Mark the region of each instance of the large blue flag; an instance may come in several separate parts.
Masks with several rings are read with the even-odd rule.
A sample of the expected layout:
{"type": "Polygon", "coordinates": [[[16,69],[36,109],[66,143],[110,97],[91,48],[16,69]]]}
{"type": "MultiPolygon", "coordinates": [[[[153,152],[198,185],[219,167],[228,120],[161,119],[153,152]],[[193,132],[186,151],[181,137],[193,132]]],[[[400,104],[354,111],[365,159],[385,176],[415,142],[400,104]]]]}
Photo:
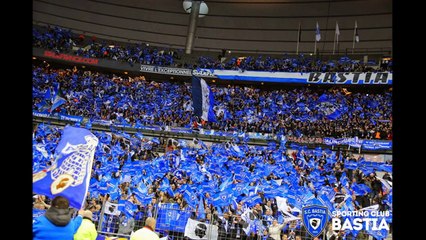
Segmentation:
{"type": "Polygon", "coordinates": [[[98,143],[98,138],[86,129],[69,126],[65,126],[62,137],[55,150],[55,159],[51,167],[33,174],[33,192],[45,195],[51,198],[58,196],[66,197],[70,202],[70,206],[80,209],[84,203],[88,189],[91,175],[93,160],[96,147],[98,143]]]}
{"type": "Polygon", "coordinates": [[[210,88],[207,84],[204,79],[201,79],[195,76],[192,76],[192,94],[193,102],[194,114],[200,117],[206,121],[212,122],[216,122],[215,114],[213,110],[214,104],[214,97],[212,92],[210,88]]]}

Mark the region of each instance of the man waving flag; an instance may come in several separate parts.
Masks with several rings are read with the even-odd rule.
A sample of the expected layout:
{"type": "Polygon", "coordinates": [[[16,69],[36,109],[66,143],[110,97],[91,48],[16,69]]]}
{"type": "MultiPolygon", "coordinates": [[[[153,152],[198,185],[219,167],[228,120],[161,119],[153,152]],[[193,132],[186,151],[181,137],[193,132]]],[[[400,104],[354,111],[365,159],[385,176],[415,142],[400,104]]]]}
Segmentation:
{"type": "Polygon", "coordinates": [[[201,117],[204,121],[216,122],[215,114],[213,110],[214,102],[214,97],[212,92],[210,88],[207,84],[205,80],[195,76],[192,76],[192,93],[194,113],[197,116],[201,117]]]}

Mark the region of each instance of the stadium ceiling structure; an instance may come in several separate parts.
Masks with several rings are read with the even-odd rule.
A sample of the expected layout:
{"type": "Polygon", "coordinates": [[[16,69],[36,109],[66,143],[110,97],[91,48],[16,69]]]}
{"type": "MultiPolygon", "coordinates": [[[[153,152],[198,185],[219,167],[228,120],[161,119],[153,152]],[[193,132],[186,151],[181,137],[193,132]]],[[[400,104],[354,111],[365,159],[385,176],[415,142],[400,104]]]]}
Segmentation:
{"type": "MultiPolygon", "coordinates": [[[[361,54],[377,54],[392,55],[392,0],[204,0],[208,7],[208,14],[204,17],[198,19],[196,28],[194,32],[193,51],[211,51],[218,52],[224,49],[242,53],[295,54],[300,24],[301,31],[299,49],[300,53],[314,53],[316,23],[318,22],[321,35],[321,39],[317,44],[317,48],[320,53],[329,54],[333,52],[336,25],[337,21],[340,30],[338,52],[351,54],[353,46],[355,21],[357,21],[359,42],[355,44],[354,53],[361,54]]],[[[33,23],[39,25],[49,24],[71,29],[75,32],[113,41],[147,43],[154,45],[175,48],[185,49],[190,21],[190,14],[183,9],[183,0],[65,0],[61,1],[49,0],[33,0],[33,23]]]]}

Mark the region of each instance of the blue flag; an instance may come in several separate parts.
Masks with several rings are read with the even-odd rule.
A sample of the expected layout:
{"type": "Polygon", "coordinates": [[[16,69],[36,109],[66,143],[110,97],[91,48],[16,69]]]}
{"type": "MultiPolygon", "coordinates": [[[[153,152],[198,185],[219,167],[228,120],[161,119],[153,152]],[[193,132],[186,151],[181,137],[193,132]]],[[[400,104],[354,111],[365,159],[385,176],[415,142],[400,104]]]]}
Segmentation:
{"type": "Polygon", "coordinates": [[[198,208],[198,219],[204,219],[206,216],[205,211],[203,198],[201,196],[199,201],[198,208]]]}
{"type": "Polygon", "coordinates": [[[55,150],[55,160],[50,168],[41,171],[33,174],[33,192],[45,195],[51,198],[58,196],[66,197],[69,201],[71,206],[80,209],[83,205],[85,200],[89,185],[91,174],[94,155],[98,140],[88,129],[65,126],[62,137],[55,150]]]}
{"type": "Polygon", "coordinates": [[[211,202],[213,205],[218,207],[230,205],[232,201],[233,194],[232,190],[228,189],[225,191],[223,191],[219,192],[212,196],[212,198],[211,202]]]}
{"type": "Polygon", "coordinates": [[[59,83],[55,88],[55,95],[53,99],[52,104],[50,111],[52,112],[57,108],[63,104],[66,103],[66,99],[64,98],[59,86],[59,83]]]}
{"type": "Polygon", "coordinates": [[[262,202],[262,200],[259,195],[255,194],[257,195],[248,196],[242,199],[242,201],[243,201],[248,205],[246,206],[252,207],[257,204],[262,202]]]}
{"type": "MultiPolygon", "coordinates": [[[[131,218],[133,218],[134,217],[136,212],[138,208],[137,205],[136,205],[130,201],[126,200],[128,201],[124,201],[124,212],[126,216],[126,217],[131,218]]],[[[119,205],[119,211],[120,209],[120,203],[119,205]]]]}
{"type": "Polygon", "coordinates": [[[323,101],[318,104],[317,107],[320,113],[321,113],[326,116],[329,120],[335,120],[339,118],[344,112],[340,109],[344,108],[339,104],[335,102],[335,99],[331,98],[327,100],[329,101],[323,101]]]}
{"type": "Polygon", "coordinates": [[[213,110],[214,104],[214,97],[212,92],[210,88],[207,84],[204,79],[201,79],[195,76],[192,76],[192,88],[193,106],[195,115],[199,116],[206,121],[212,122],[216,122],[215,114],[213,110]]]}
{"type": "Polygon", "coordinates": [[[192,212],[188,210],[179,210],[174,223],[173,224],[173,231],[180,232],[184,233],[187,222],[190,217],[192,212]]]}
{"type": "Polygon", "coordinates": [[[329,217],[330,219],[332,215],[331,213],[336,210],[335,209],[333,204],[330,199],[329,199],[327,195],[323,194],[320,194],[318,197],[319,201],[323,204],[320,205],[323,205],[327,207],[329,212],[329,217]]]}
{"type": "Polygon", "coordinates": [[[196,209],[196,205],[197,197],[195,193],[191,190],[190,189],[188,190],[189,189],[185,190],[183,194],[183,198],[186,200],[188,204],[191,208],[196,209]]]}
{"type": "Polygon", "coordinates": [[[175,203],[172,204],[168,203],[169,204],[164,204],[160,206],[158,212],[157,225],[157,229],[166,230],[173,230],[173,227],[177,219],[179,212],[179,205],[175,203]]]}
{"type": "Polygon", "coordinates": [[[354,184],[352,185],[352,189],[355,193],[358,196],[366,194],[372,191],[371,190],[367,185],[360,183],[362,184],[354,184]]]}

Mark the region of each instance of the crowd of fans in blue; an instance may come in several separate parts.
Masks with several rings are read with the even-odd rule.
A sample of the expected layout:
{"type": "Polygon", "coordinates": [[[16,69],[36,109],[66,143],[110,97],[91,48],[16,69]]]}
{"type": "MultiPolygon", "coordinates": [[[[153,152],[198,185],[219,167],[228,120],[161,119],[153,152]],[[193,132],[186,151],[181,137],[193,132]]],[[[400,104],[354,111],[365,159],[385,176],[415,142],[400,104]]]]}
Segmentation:
{"type": "Polygon", "coordinates": [[[126,46],[112,43],[108,43],[104,40],[99,40],[95,37],[89,38],[83,34],[76,34],[67,29],[64,29],[56,26],[52,27],[48,26],[47,28],[33,27],[33,46],[53,50],[59,53],[66,53],[71,52],[79,56],[94,58],[103,58],[110,59],[122,62],[127,62],[131,65],[136,64],[145,64],[163,66],[168,66],[190,68],[200,68],[213,69],[266,71],[283,72],[373,72],[392,71],[392,61],[384,65],[379,64],[374,61],[370,62],[365,62],[351,59],[346,56],[336,60],[319,60],[312,56],[305,56],[302,54],[296,57],[285,54],[281,57],[261,56],[237,56],[222,58],[226,55],[221,55],[217,58],[205,56],[200,56],[196,62],[188,62],[182,63],[176,60],[181,58],[183,54],[182,49],[176,49],[155,47],[144,44],[129,44],[126,46]],[[372,67],[379,65],[379,67],[372,67]]]}
{"type": "MultiPolygon", "coordinates": [[[[298,217],[303,204],[324,204],[331,209],[355,210],[375,205],[382,211],[392,209],[391,163],[374,164],[348,152],[314,149],[293,145],[290,152],[282,141],[280,145],[272,143],[265,147],[247,145],[246,139],[236,138],[228,142],[217,144],[206,144],[196,138],[191,142],[181,140],[146,137],[138,133],[92,131],[100,139],[95,155],[86,208],[93,212],[93,220],[97,225],[100,221],[100,211],[104,201],[127,204],[132,210],[121,208],[121,215],[104,215],[102,232],[126,234],[141,227],[147,217],[156,216],[161,234],[183,238],[183,229],[170,229],[171,224],[161,225],[165,218],[165,210],[173,208],[189,214],[185,217],[219,226],[219,240],[234,239],[238,235],[240,239],[268,239],[268,230],[275,220],[282,224],[286,218],[276,197],[285,197],[288,212],[298,217]],[[166,153],[162,155],[153,150],[160,147],[166,148],[166,153]],[[253,216],[250,220],[243,216],[248,212],[253,216]],[[386,172],[382,178],[377,177],[377,172],[386,172]]],[[[232,85],[211,87],[214,94],[216,122],[206,122],[192,115],[191,84],[148,81],[144,78],[102,73],[75,68],[62,69],[39,63],[33,65],[33,111],[54,114],[62,114],[88,117],[90,121],[101,120],[136,128],[143,126],[163,126],[211,129],[218,131],[272,133],[276,135],[344,138],[357,137],[364,139],[392,139],[392,92],[390,88],[367,92],[354,89],[330,88],[286,87],[277,89],[232,85]],[[65,101],[59,107],[51,108],[54,98],[60,95],[65,101]]],[[[80,56],[111,59],[127,62],[177,67],[175,60],[183,53],[178,50],[156,48],[145,45],[113,46],[93,38],[89,40],[83,35],[78,36],[69,31],[55,26],[45,29],[33,28],[33,46],[61,52],[73,52],[80,56]]],[[[365,64],[356,63],[345,57],[337,61],[324,62],[302,57],[295,59],[286,56],[282,58],[234,58],[226,62],[201,56],[197,63],[189,63],[184,66],[217,69],[300,72],[315,71],[374,71],[365,64]]],[[[54,150],[61,136],[61,129],[53,125],[37,124],[33,134],[33,173],[52,165],[54,150]]],[[[299,218],[284,224],[280,232],[283,239],[306,239],[308,235],[299,218]]],[[[367,233],[381,240],[387,233],[372,231],[354,231],[333,233],[351,239],[366,239],[367,233]]],[[[40,210],[48,209],[51,199],[36,195],[33,208],[40,210]]],[[[386,220],[391,223],[391,217],[386,220]]]]}
{"type": "MultiPolygon", "coordinates": [[[[231,229],[241,228],[242,239],[255,238],[271,225],[274,219],[282,224],[286,217],[279,209],[276,197],[286,197],[289,212],[298,217],[303,204],[321,202],[328,205],[331,211],[335,209],[355,210],[378,204],[379,211],[391,210],[392,190],[384,181],[392,181],[391,175],[392,169],[389,163],[373,164],[360,157],[355,157],[351,153],[317,149],[312,150],[296,145],[290,146],[296,151],[288,151],[283,143],[279,145],[271,144],[267,147],[251,146],[237,138],[232,141],[208,146],[200,140],[187,141],[146,137],[139,133],[132,135],[122,132],[106,132],[92,131],[100,139],[95,155],[86,207],[94,212],[94,222],[98,223],[101,204],[104,199],[109,202],[122,203],[129,200],[133,209],[130,214],[127,207],[122,210],[122,216],[104,215],[102,231],[117,233],[121,225],[131,219],[135,222],[135,229],[139,229],[145,219],[157,212],[159,219],[157,226],[162,223],[162,212],[166,208],[175,208],[188,213],[187,218],[192,218],[219,226],[219,239],[230,238],[231,229]],[[241,218],[243,213],[249,211],[254,217],[254,222],[246,234],[242,231],[247,225],[248,219],[241,218]],[[159,146],[167,147],[167,152],[161,156],[151,150],[159,146]],[[382,179],[377,177],[376,171],[386,172],[382,179]]],[[[54,149],[61,136],[61,129],[52,125],[40,124],[34,128],[33,145],[33,173],[52,165],[54,149]]],[[[281,232],[290,236],[298,235],[307,236],[300,220],[288,222],[281,232]]],[[[161,225],[157,228],[166,235],[183,233],[167,231],[170,225],[161,225]]],[[[347,238],[365,234],[357,231],[345,231],[347,238]]],[[[379,239],[387,233],[370,232],[379,239]]],[[[46,207],[35,199],[40,210],[46,207]]]]}
{"type": "Polygon", "coordinates": [[[392,92],[388,89],[383,89],[377,93],[351,92],[342,88],[332,88],[318,89],[303,87],[275,89],[261,89],[257,86],[251,87],[244,87],[236,85],[220,86],[211,86],[214,95],[215,103],[214,108],[217,122],[205,122],[192,115],[191,84],[148,81],[142,78],[125,76],[89,71],[82,69],[59,69],[41,64],[33,66],[33,110],[40,112],[63,113],[69,115],[88,117],[92,120],[104,120],[131,127],[148,126],[152,125],[190,128],[194,126],[228,132],[251,132],[280,134],[299,137],[305,136],[314,137],[358,137],[364,139],[377,139],[388,140],[392,139],[392,92]],[[50,108],[55,89],[59,89],[66,100],[64,104],[55,109],[50,108]]]}

